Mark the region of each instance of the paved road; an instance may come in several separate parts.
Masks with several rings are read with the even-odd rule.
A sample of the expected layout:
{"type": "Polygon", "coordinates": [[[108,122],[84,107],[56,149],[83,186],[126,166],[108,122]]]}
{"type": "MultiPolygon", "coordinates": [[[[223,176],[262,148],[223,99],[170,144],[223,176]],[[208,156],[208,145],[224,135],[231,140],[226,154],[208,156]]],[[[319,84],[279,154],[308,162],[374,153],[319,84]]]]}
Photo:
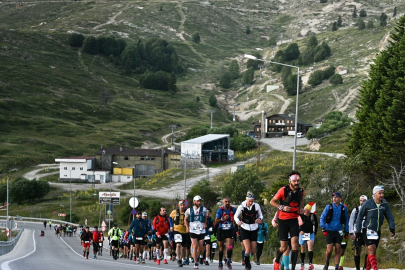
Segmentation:
{"type": "MultiPolygon", "coordinates": [[[[143,270],[160,269],[169,270],[179,269],[174,261],[166,265],[162,264],[158,266],[152,261],[146,260],[146,264],[136,265],[134,262],[127,259],[120,259],[115,261],[110,257],[108,252],[104,248],[103,256],[99,256],[96,260],[91,258],[87,259],[83,258],[79,238],[77,237],[65,237],[57,238],[52,230],[46,229],[44,237],[39,237],[40,231],[44,226],[39,223],[28,223],[27,221],[25,230],[17,245],[13,251],[0,257],[0,270],[20,270],[24,269],[35,270],[52,270],[56,269],[61,270],[79,270],[96,269],[100,270],[107,269],[139,269],[143,270]]],[[[273,270],[273,265],[269,264],[263,264],[259,266],[254,264],[251,269],[260,270],[273,270]]],[[[217,261],[215,261],[208,266],[200,266],[200,270],[217,270],[217,261]]],[[[242,270],[245,268],[239,263],[233,262],[233,270],[242,270]]],[[[323,270],[323,265],[315,265],[315,270],[323,270]]],[[[194,266],[190,265],[182,268],[191,270],[194,266]]],[[[354,268],[345,267],[345,270],[354,270],[354,268]]],[[[90,252],[92,253],[92,247],[90,252]]]]}

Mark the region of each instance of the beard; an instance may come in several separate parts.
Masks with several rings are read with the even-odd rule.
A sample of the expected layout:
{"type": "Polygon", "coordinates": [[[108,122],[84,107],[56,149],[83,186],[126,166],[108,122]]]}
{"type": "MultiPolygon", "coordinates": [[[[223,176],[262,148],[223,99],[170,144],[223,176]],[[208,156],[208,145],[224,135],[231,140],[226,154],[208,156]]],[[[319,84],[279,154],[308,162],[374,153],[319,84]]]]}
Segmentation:
{"type": "Polygon", "coordinates": [[[230,204],[225,204],[225,208],[228,209],[230,208],[230,204]]]}

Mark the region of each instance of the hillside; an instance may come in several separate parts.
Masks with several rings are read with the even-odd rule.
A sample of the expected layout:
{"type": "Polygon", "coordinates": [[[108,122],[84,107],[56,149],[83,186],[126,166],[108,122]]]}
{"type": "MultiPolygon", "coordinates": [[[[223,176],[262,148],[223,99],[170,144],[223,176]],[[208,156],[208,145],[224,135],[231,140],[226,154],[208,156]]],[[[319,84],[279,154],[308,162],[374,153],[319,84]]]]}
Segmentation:
{"type": "MultiPolygon", "coordinates": [[[[289,42],[296,42],[304,49],[308,32],[316,33],[319,42],[326,41],[332,49],[332,57],[308,67],[301,67],[304,84],[312,70],[333,64],[346,72],[343,85],[334,88],[326,82],[314,88],[305,85],[300,94],[299,115],[304,121],[313,122],[332,110],[340,110],[354,115],[356,96],[361,79],[366,78],[368,66],[377,52],[387,44],[387,36],[395,21],[391,19],[386,27],[378,27],[378,18],[383,11],[391,18],[393,9],[392,1],[330,1],[323,5],[316,1],[303,1],[291,3],[287,1],[225,1],[156,1],[26,1],[22,3],[5,1],[0,2],[0,128],[0,174],[27,165],[53,161],[56,156],[91,155],[101,146],[141,147],[145,141],[160,144],[160,137],[169,132],[168,126],[175,123],[181,130],[210,122],[208,99],[213,92],[217,95],[220,108],[214,115],[214,125],[233,124],[230,104],[238,101],[237,113],[241,121],[236,123],[237,127],[247,130],[251,128],[251,122],[263,109],[269,113],[294,112],[295,102],[282,88],[267,94],[264,89],[267,84],[281,85],[279,75],[271,72],[266,66],[249,91],[249,101],[247,91],[239,80],[234,81],[230,90],[225,91],[218,86],[219,76],[232,59],[237,59],[242,70],[246,65],[242,54],[255,52],[255,48],[260,48],[264,59],[269,59],[279,49],[285,49],[289,42]],[[141,39],[160,37],[173,44],[186,71],[177,78],[178,93],[173,96],[161,91],[142,89],[139,85],[139,75],[126,74],[106,57],[89,55],[69,46],[67,39],[72,32],[95,36],[108,35],[124,38],[130,45],[141,39]],[[360,31],[355,27],[351,12],[355,5],[359,11],[364,8],[368,15],[365,20],[374,19],[375,28],[360,31]],[[343,27],[332,33],[330,24],[336,20],[338,15],[342,15],[343,27]],[[268,38],[278,36],[278,45],[274,49],[268,46],[268,38]],[[201,44],[192,43],[191,36],[195,31],[201,35],[201,44]],[[101,101],[106,92],[111,94],[111,102],[105,107],[101,101]],[[247,36],[245,27],[250,27],[251,33],[247,36]]],[[[403,12],[405,4],[397,3],[398,16],[403,12]]]]}

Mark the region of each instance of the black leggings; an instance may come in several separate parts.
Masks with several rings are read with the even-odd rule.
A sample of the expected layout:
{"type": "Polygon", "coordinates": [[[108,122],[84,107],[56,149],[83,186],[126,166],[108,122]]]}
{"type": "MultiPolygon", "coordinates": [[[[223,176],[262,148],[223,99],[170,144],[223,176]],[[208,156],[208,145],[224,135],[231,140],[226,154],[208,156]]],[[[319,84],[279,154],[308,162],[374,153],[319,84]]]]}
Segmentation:
{"type": "Polygon", "coordinates": [[[262,243],[257,242],[256,249],[256,257],[257,261],[259,261],[262,254],[263,249],[264,245],[264,242],[262,243]]]}

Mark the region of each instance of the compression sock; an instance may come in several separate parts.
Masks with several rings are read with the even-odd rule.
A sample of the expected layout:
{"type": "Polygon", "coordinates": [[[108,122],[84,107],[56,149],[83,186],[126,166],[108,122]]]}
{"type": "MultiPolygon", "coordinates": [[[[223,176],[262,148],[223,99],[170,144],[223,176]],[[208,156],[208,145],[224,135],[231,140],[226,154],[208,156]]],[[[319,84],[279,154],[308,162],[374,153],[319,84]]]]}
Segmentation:
{"type": "Polygon", "coordinates": [[[335,264],[335,270],[338,270],[339,268],[339,264],[335,264]]]}
{"type": "Polygon", "coordinates": [[[232,253],[233,249],[228,249],[227,252],[227,258],[230,259],[232,258],[232,253]]]}
{"type": "Polygon", "coordinates": [[[219,262],[222,262],[223,258],[223,251],[219,251],[219,262]]]}
{"type": "Polygon", "coordinates": [[[291,263],[292,265],[291,270],[295,270],[296,265],[298,257],[298,250],[293,250],[291,256],[291,263]]]}
{"type": "Polygon", "coordinates": [[[89,252],[87,252],[87,258],[89,256],[89,252]]]}
{"type": "Polygon", "coordinates": [[[157,249],[156,252],[156,256],[159,261],[160,259],[160,249],[157,249]]]}
{"type": "Polygon", "coordinates": [[[369,260],[371,265],[374,270],[378,270],[378,266],[377,259],[376,255],[369,255],[368,258],[369,256],[369,260]]]}
{"type": "Polygon", "coordinates": [[[285,268],[288,269],[289,269],[289,262],[290,260],[289,255],[282,255],[282,262],[285,268]]]}
{"type": "Polygon", "coordinates": [[[308,254],[309,260],[309,264],[312,264],[313,260],[313,251],[309,251],[308,254]]]}
{"type": "Polygon", "coordinates": [[[301,263],[304,264],[305,258],[305,253],[301,253],[303,252],[299,253],[301,254],[301,263]]]}
{"type": "Polygon", "coordinates": [[[242,252],[241,251],[242,255],[241,259],[242,258],[243,261],[245,256],[245,251],[243,249],[242,252]]]}
{"type": "Polygon", "coordinates": [[[164,259],[167,259],[168,253],[168,249],[164,249],[164,259]]]}
{"type": "Polygon", "coordinates": [[[245,253],[245,263],[248,268],[250,268],[250,254],[249,253],[245,253]]]}
{"type": "Polygon", "coordinates": [[[354,259],[356,270],[360,270],[360,256],[354,256],[354,259]]]}
{"type": "Polygon", "coordinates": [[[276,257],[275,262],[280,263],[280,259],[283,255],[283,254],[278,248],[276,255],[276,257]]]}
{"type": "Polygon", "coordinates": [[[343,266],[345,256],[341,256],[339,266],[343,266]]]}

